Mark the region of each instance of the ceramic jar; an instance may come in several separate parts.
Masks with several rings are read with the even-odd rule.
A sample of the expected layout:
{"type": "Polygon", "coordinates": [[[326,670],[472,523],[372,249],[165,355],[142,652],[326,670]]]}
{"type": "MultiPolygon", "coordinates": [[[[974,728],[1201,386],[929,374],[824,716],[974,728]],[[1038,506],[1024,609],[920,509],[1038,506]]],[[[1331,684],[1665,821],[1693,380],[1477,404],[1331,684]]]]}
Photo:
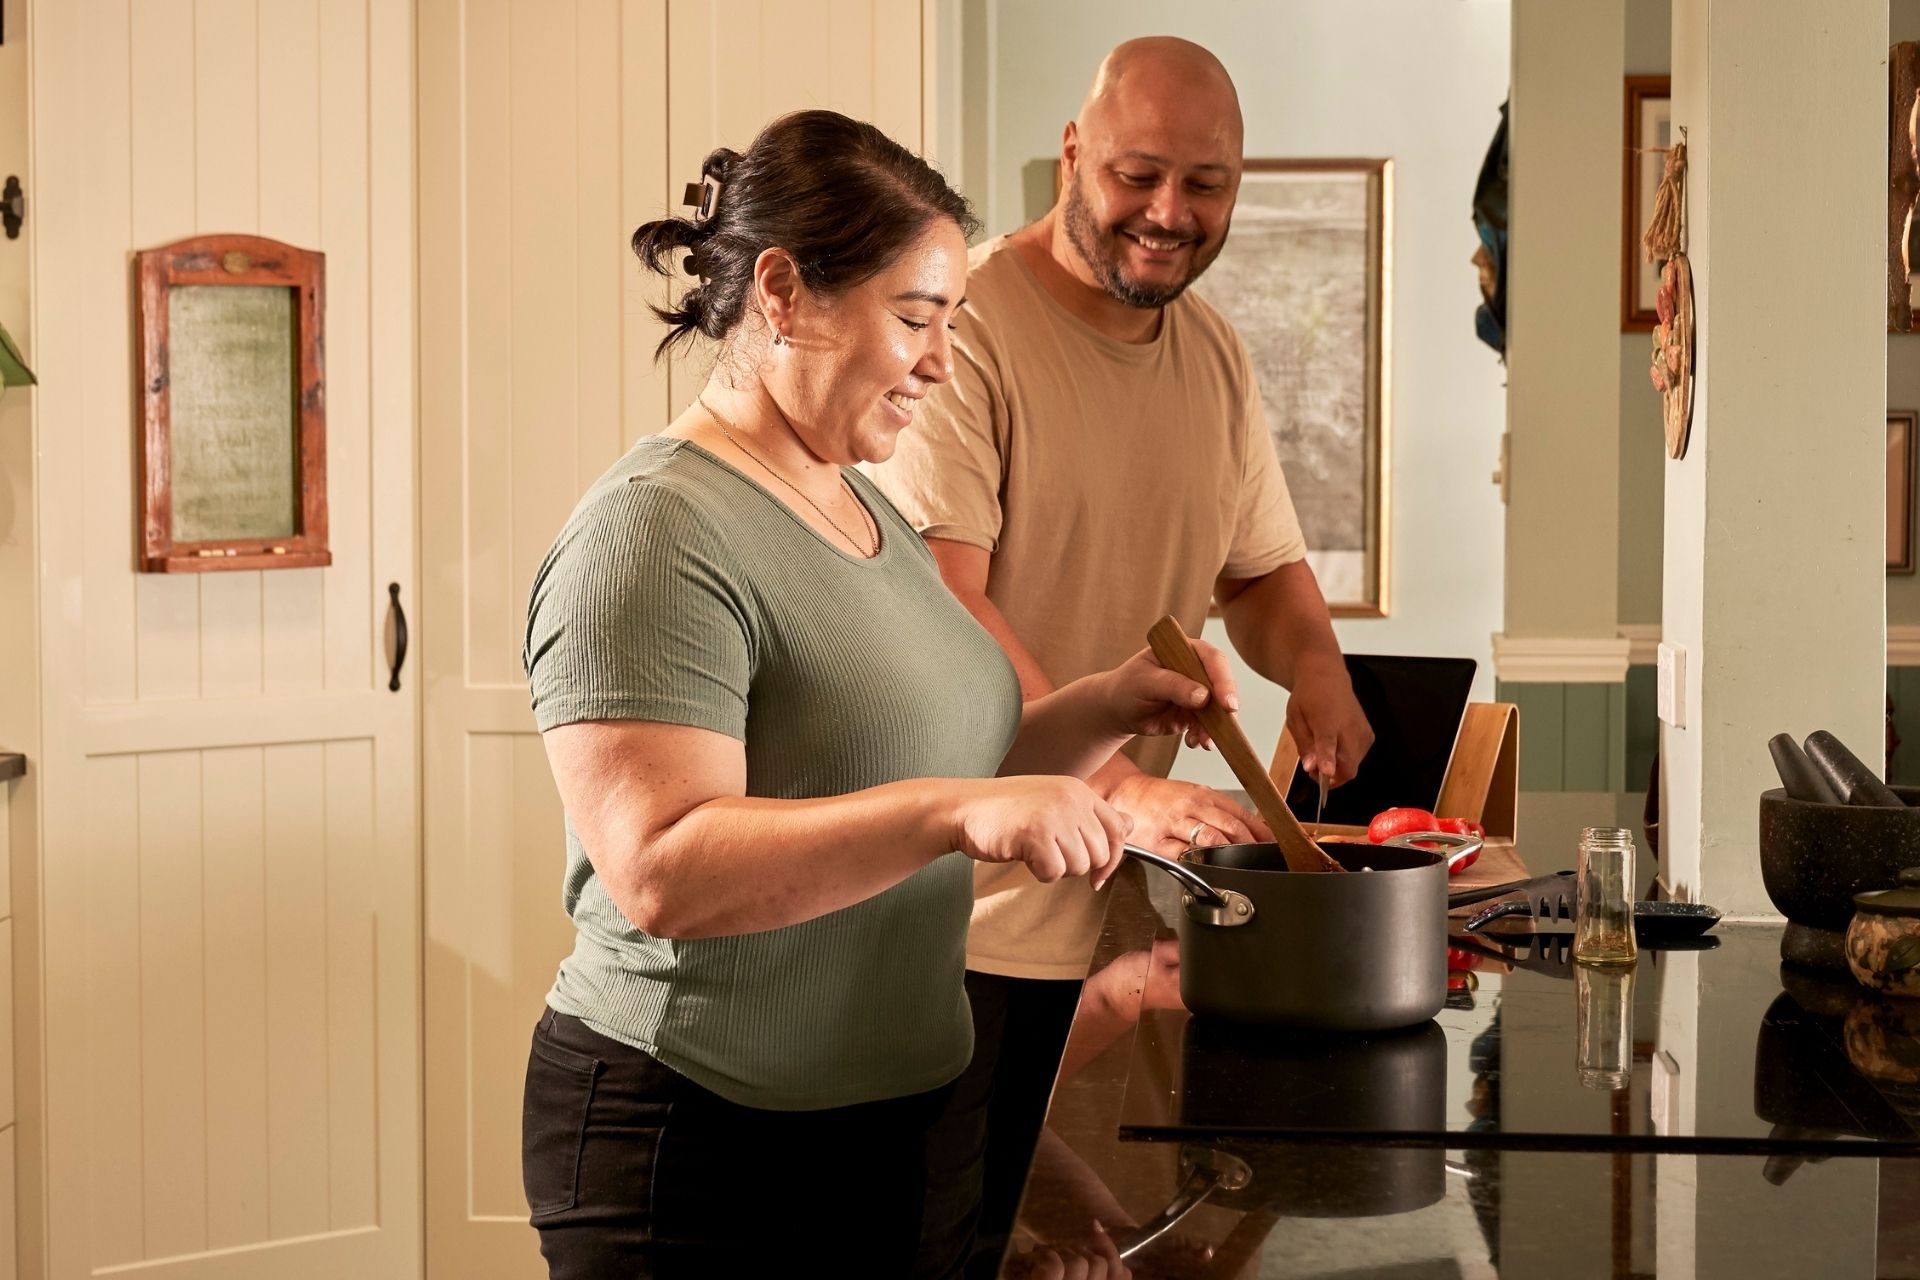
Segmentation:
{"type": "Polygon", "coordinates": [[[1845,945],[1848,965],[1859,984],[1886,995],[1920,998],[1920,866],[1900,871],[1896,888],[1855,894],[1855,913],[1847,928],[1845,945]]]}

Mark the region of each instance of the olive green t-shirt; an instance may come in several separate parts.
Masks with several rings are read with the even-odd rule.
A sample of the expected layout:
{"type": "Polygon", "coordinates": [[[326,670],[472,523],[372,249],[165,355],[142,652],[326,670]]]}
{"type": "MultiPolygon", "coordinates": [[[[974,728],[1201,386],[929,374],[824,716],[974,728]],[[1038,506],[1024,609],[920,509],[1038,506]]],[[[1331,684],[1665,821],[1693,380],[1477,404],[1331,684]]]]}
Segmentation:
{"type": "MultiPolygon", "coordinates": [[[[537,573],[532,590],[524,658],[540,730],[579,721],[632,719],[701,727],[742,741],[749,796],[796,799],[844,794],[906,778],[993,776],[1017,732],[1022,703],[1016,677],[997,643],[947,591],[921,538],[862,475],[846,473],[882,533],[879,554],[869,561],[838,550],[756,483],[690,441],[657,436],[640,442],[588,490],[537,573]]],[[[971,1056],[972,1034],[962,980],[972,885],[970,861],[951,852],[880,895],[809,921],[767,932],[698,940],[655,939],[634,927],[610,900],[569,822],[563,902],[577,929],[576,948],[561,966],[547,1003],[608,1036],[642,1049],[704,1087],[742,1105],[799,1111],[901,1096],[937,1087],[958,1075],[971,1056]]]]}

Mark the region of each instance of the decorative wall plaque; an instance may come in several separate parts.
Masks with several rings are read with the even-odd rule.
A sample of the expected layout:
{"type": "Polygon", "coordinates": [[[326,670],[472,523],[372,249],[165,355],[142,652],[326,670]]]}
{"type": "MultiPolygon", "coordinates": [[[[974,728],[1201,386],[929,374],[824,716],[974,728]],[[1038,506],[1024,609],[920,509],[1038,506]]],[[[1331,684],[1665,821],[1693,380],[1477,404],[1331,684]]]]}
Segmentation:
{"type": "Polygon", "coordinates": [[[138,331],[143,426],[141,456],[142,533],[141,570],[155,573],[324,566],[330,563],[325,480],[324,255],[253,236],[217,235],[185,240],[137,254],[140,311],[138,331]]]}

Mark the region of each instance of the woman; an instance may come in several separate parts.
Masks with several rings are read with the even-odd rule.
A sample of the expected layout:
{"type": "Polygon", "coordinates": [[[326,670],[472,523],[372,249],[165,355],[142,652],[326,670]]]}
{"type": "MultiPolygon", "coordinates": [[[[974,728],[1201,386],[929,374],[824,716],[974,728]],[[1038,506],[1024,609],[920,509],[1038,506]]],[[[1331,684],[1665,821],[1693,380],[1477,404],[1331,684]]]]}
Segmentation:
{"type": "MultiPolygon", "coordinates": [[[[1038,879],[1112,875],[1128,823],[1079,780],[1132,734],[1187,732],[1205,691],[1142,655],[1022,708],[1017,680],[994,640],[948,593],[919,537],[851,463],[887,458],[927,387],[951,376],[948,325],[962,298],[969,210],[932,169],[869,125],[814,110],[774,121],[743,155],[721,149],[706,160],[695,218],[650,222],[634,234],[635,253],[664,275],[679,257],[701,280],[669,311],[660,353],[696,332],[720,343],[720,360],[699,396],[661,435],[641,441],[589,490],[541,567],[532,592],[525,656],[535,710],[568,820],[565,904],[579,932],[534,1036],[526,1089],[523,1160],[528,1199],[552,1277],[771,1274],[782,1264],[866,1275],[948,1274],[960,1265],[975,1186],[925,1187],[925,1134],[972,1049],[962,978],[973,860],[1024,862],[1038,879]]],[[[1229,699],[1226,665],[1207,649],[1210,676],[1229,699]]]]}

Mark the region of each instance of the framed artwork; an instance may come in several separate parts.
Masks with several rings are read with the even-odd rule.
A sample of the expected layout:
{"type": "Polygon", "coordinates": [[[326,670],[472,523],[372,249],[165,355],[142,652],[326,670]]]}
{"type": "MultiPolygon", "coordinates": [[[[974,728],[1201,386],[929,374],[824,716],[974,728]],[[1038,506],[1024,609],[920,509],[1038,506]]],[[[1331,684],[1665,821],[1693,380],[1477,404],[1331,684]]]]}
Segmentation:
{"type": "Polygon", "coordinates": [[[1626,76],[1623,187],[1622,253],[1622,331],[1651,332],[1657,320],[1654,305],[1659,283],[1658,266],[1647,261],[1640,241],[1652,219],[1654,201],[1671,136],[1670,77],[1662,75],[1626,76]]]}
{"type": "Polygon", "coordinates": [[[1246,343],[1260,385],[1269,428],[1309,547],[1308,559],[1335,616],[1380,617],[1389,613],[1390,518],[1388,494],[1392,163],[1389,159],[1246,160],[1230,237],[1214,263],[1193,287],[1232,322],[1246,343]]]}
{"type": "Polygon", "coordinates": [[[138,568],[146,572],[194,572],[325,566],[330,563],[326,493],[323,255],[257,236],[217,235],[185,240],[136,254],[139,307],[137,364],[141,381],[141,543],[138,568]]]}
{"type": "Polygon", "coordinates": [[[1920,411],[1888,410],[1887,416],[1886,459],[1886,571],[1890,574],[1913,574],[1915,570],[1915,512],[1917,436],[1920,431],[1920,411]]]}

